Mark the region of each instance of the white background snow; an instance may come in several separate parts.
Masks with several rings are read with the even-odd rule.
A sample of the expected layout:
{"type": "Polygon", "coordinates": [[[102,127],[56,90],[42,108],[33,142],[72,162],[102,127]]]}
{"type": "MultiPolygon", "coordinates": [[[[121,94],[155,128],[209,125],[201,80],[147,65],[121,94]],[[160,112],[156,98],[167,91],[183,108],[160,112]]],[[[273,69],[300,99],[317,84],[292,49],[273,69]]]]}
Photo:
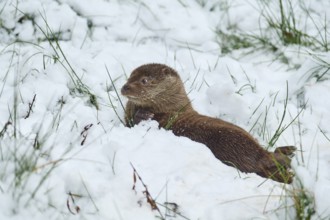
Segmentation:
{"type": "MultiPolygon", "coordinates": [[[[290,60],[286,65],[273,54],[264,50],[255,51],[243,56],[247,49],[240,49],[227,54],[220,50],[228,42],[217,39],[216,29],[226,30],[231,25],[247,33],[255,33],[266,24],[260,15],[260,1],[207,1],[203,6],[202,1],[174,0],[166,1],[140,0],[31,0],[21,1],[1,0],[0,8],[0,219],[136,219],[143,220],[163,218],[168,219],[214,220],[225,219],[296,219],[294,196],[302,192],[311,198],[311,205],[316,212],[311,219],[330,219],[330,140],[330,79],[319,81],[309,77],[319,63],[311,54],[315,54],[330,63],[330,52],[321,52],[298,46],[279,46],[290,60]],[[254,174],[245,174],[223,164],[213,156],[207,147],[183,137],[174,136],[172,132],[160,129],[155,121],[144,122],[132,128],[125,127],[115,113],[114,108],[122,120],[124,112],[107,72],[106,66],[118,92],[134,68],[147,63],[163,63],[176,69],[180,75],[194,107],[200,113],[232,122],[248,130],[265,147],[279,125],[283,112],[288,84],[288,102],[283,126],[288,125],[304,107],[303,111],[280,137],[275,146],[295,145],[298,149],[292,163],[296,178],[291,186],[264,179],[254,174]],[[100,109],[91,104],[88,95],[79,93],[69,73],[68,62],[80,79],[96,97],[100,109]],[[132,164],[147,187],[148,191],[158,204],[159,210],[152,210],[143,192],[145,188],[139,179],[134,182],[132,164]],[[59,39],[59,45],[69,63],[60,53],[59,59],[44,34],[51,36],[50,29],[59,39]],[[175,213],[163,207],[177,208],[175,213]],[[26,117],[31,103],[31,114],[26,117]]],[[[317,36],[322,23],[329,24],[330,4],[325,0],[321,1],[305,1],[305,6],[312,14],[314,21],[305,18],[296,1],[292,1],[299,27],[312,36],[317,36]]],[[[58,54],[60,48],[52,41],[58,54]]],[[[274,12],[279,13],[274,3],[274,12]]]]}

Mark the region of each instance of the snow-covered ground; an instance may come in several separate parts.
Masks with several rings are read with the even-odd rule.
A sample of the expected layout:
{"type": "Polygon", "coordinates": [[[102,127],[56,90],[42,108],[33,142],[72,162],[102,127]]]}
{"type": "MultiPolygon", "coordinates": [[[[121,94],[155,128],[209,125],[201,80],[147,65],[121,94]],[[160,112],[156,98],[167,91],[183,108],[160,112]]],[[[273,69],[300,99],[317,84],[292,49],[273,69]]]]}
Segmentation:
{"type": "MultiPolygon", "coordinates": [[[[274,40],[278,50],[239,48],[228,53],[223,50],[230,40],[217,36],[219,32],[259,34],[261,29],[269,35],[265,14],[280,17],[278,3],[271,3],[268,9],[259,1],[203,1],[173,0],[167,1],[141,0],[1,0],[0,5],[0,214],[0,219],[110,219],[118,220],[139,219],[183,219],[198,220],[241,219],[295,219],[300,206],[300,218],[330,219],[330,82],[329,78],[330,52],[308,46],[286,45],[274,40]],[[160,129],[155,121],[144,122],[132,128],[127,128],[121,123],[124,113],[120,100],[125,104],[125,99],[117,93],[133,69],[145,63],[164,63],[174,68],[180,73],[193,105],[200,113],[232,122],[248,130],[266,147],[278,128],[287,128],[279,137],[276,146],[295,145],[298,149],[292,163],[296,176],[293,184],[287,185],[264,179],[254,174],[245,174],[223,164],[213,156],[207,147],[183,137],[174,136],[172,132],[160,129]],[[156,202],[157,209],[152,210],[151,202],[147,200],[147,192],[156,202]]],[[[330,2],[326,1],[291,1],[298,28],[321,42],[329,42],[330,33],[324,27],[329,25],[330,2]]],[[[290,4],[285,1],[285,10],[290,11],[290,4]]]]}

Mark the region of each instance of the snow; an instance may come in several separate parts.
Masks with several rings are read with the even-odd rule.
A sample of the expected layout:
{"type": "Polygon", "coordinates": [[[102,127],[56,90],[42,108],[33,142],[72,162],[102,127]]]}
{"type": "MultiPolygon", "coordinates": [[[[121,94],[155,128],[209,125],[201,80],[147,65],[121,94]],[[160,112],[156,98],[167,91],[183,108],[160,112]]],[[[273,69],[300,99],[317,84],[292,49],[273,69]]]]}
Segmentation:
{"type": "MultiPolygon", "coordinates": [[[[308,76],[321,64],[310,52],[329,62],[330,53],[292,46],[285,47],[285,54],[292,62],[286,66],[275,55],[263,50],[242,56],[247,50],[240,49],[230,54],[222,54],[219,45],[227,43],[218,39],[215,33],[216,28],[228,32],[228,26],[234,25],[247,33],[254,33],[266,25],[262,20],[259,1],[234,1],[229,5],[224,1],[209,0],[203,6],[197,1],[119,1],[95,0],[91,3],[85,0],[36,0],[16,1],[7,0],[0,2],[0,141],[0,219],[151,219],[157,219],[161,215],[167,219],[295,219],[293,192],[301,190],[314,199],[316,213],[311,219],[326,219],[330,217],[330,147],[329,102],[330,88],[329,74],[322,82],[308,76]],[[279,125],[283,112],[287,84],[289,89],[287,112],[283,125],[288,125],[306,102],[306,108],[280,137],[276,146],[295,145],[298,149],[292,163],[296,176],[293,185],[286,185],[262,178],[254,174],[245,174],[223,164],[215,158],[207,147],[184,137],[177,137],[170,131],[159,129],[156,121],[145,121],[132,128],[125,127],[121,122],[124,112],[107,73],[107,68],[118,92],[125,82],[131,71],[142,64],[155,62],[167,64],[179,72],[194,107],[200,113],[232,122],[248,130],[265,147],[279,125]],[[96,97],[100,109],[93,106],[88,95],[80,93],[76,88],[77,76],[96,97]],[[160,212],[152,210],[143,193],[146,189],[138,178],[134,181],[134,168],[146,185],[150,194],[157,202],[160,212]],[[49,34],[50,30],[60,38],[59,43],[65,57],[61,54],[58,46],[52,41],[56,53],[40,29],[49,34]],[[167,203],[179,206],[176,214],[163,207],[167,203]],[[30,104],[33,109],[27,118],[30,104]],[[12,43],[17,40],[26,43],[12,43]]],[[[309,19],[298,19],[296,24],[316,36],[323,22],[330,23],[329,16],[324,16],[330,11],[329,2],[323,1],[305,1],[306,8],[310,10],[316,25],[309,19]]],[[[297,17],[301,18],[302,10],[297,10],[297,17]]],[[[298,2],[292,1],[293,8],[297,8],[298,2]]],[[[126,99],[120,96],[125,105],[126,99]]]]}

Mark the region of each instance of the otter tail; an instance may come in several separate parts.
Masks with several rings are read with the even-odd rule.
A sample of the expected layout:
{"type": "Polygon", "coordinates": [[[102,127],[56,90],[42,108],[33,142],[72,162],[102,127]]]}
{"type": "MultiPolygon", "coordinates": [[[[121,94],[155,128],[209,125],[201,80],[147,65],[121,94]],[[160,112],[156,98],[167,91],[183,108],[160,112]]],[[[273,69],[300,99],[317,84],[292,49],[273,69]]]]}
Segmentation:
{"type": "Polygon", "coordinates": [[[262,165],[262,171],[257,173],[259,175],[280,182],[287,183],[291,183],[293,179],[294,175],[290,168],[291,168],[291,159],[294,155],[294,153],[296,149],[296,147],[292,146],[282,146],[284,147],[279,147],[275,149],[274,153],[269,153],[272,158],[272,162],[270,164],[269,160],[265,160],[263,164],[262,165]]]}

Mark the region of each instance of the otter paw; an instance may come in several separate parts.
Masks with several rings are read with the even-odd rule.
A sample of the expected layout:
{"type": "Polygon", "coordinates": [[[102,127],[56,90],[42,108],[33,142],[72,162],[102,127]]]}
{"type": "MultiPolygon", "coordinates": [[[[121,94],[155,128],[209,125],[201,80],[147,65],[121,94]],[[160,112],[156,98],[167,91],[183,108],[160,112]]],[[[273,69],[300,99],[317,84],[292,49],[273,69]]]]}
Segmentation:
{"type": "Polygon", "coordinates": [[[274,153],[276,154],[280,154],[285,155],[291,158],[295,155],[296,147],[294,146],[282,146],[284,147],[279,147],[275,149],[274,153]]]}
{"type": "Polygon", "coordinates": [[[137,124],[144,120],[146,120],[153,119],[154,117],[154,113],[151,112],[147,110],[143,110],[139,109],[135,114],[133,120],[134,124],[137,124]]]}
{"type": "Polygon", "coordinates": [[[270,178],[276,181],[288,184],[291,184],[295,175],[294,171],[291,169],[278,169],[276,172],[271,174],[269,178],[270,178]]]}

